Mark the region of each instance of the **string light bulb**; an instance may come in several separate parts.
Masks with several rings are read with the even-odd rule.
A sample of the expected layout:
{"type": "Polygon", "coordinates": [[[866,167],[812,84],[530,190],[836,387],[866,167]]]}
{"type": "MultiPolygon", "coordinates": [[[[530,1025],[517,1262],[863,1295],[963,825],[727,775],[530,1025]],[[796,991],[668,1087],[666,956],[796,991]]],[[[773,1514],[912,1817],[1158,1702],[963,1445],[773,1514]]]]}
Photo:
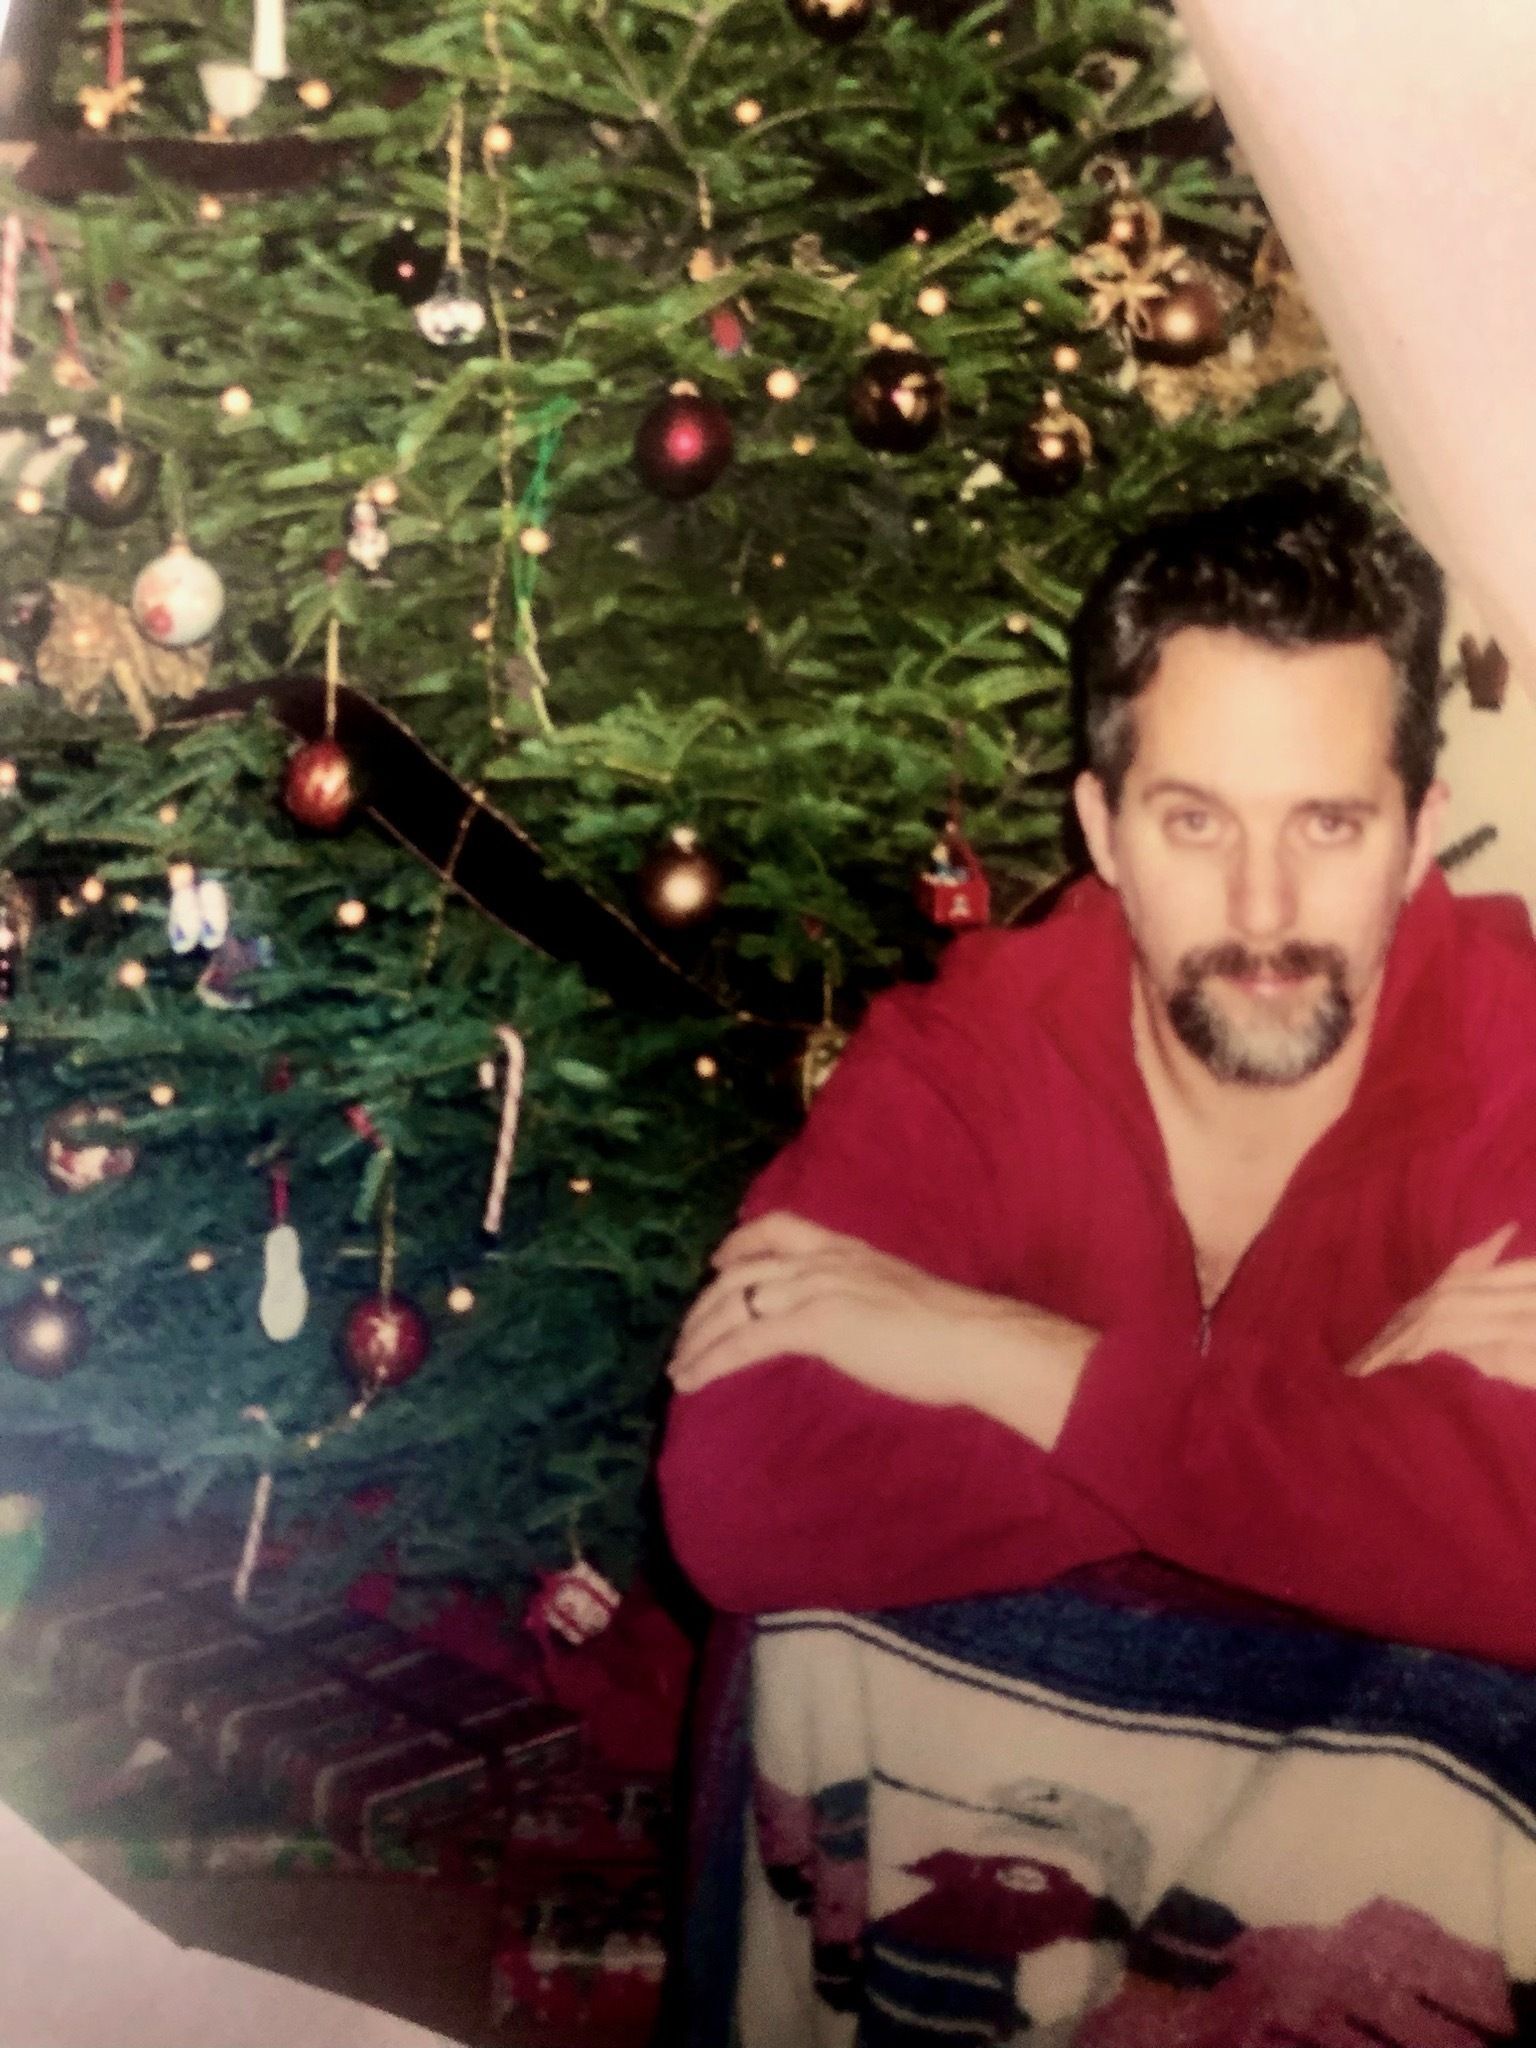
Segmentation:
{"type": "Polygon", "coordinates": [[[117,970],[115,979],[122,988],[131,992],[141,990],[147,982],[148,972],[144,962],[136,959],[132,959],[122,962],[117,970]]]}
{"type": "Polygon", "coordinates": [[[203,1274],[209,1272],[216,1263],[215,1253],[206,1248],[197,1248],[189,1254],[186,1261],[187,1269],[194,1274],[203,1274]]]}
{"type": "Polygon", "coordinates": [[[711,1081],[717,1078],[719,1073],[718,1061],[710,1054],[699,1055],[694,1064],[694,1070],[698,1078],[705,1081],[711,1081]]]}
{"type": "Polygon", "coordinates": [[[43,511],[45,502],[43,492],[35,485],[23,485],[17,490],[14,500],[15,511],[26,517],[36,517],[43,511]]]}
{"type": "Polygon", "coordinates": [[[319,78],[310,78],[301,82],[296,90],[298,99],[310,111],[323,112],[333,104],[334,91],[326,80],[319,78]]]}
{"type": "Polygon", "coordinates": [[[198,201],[197,213],[200,220],[209,224],[217,223],[223,219],[225,210],[222,199],[210,194],[204,194],[198,201]]]}
{"type": "Polygon", "coordinates": [[[487,126],[482,137],[482,147],[488,156],[504,156],[511,153],[515,145],[514,132],[506,122],[496,121],[487,126]]]}
{"type": "Polygon", "coordinates": [[[176,1101],[176,1091],[174,1086],[166,1082],[159,1082],[149,1087],[149,1099],[156,1108],[168,1108],[176,1101]]]}
{"type": "Polygon", "coordinates": [[[798,396],[802,387],[800,378],[794,370],[786,366],[779,366],[770,371],[765,379],[765,389],[769,398],[777,402],[788,402],[798,396]]]}
{"type": "Polygon", "coordinates": [[[100,876],[88,876],[80,885],[79,894],[84,902],[90,905],[98,905],[104,900],[106,892],[105,885],[100,876]]]}
{"type": "Polygon", "coordinates": [[[368,912],[366,904],[360,899],[353,898],[343,901],[336,909],[336,921],[346,929],[357,929],[367,920],[368,912]]]}
{"type": "Polygon", "coordinates": [[[535,525],[530,525],[521,529],[518,536],[518,544],[524,553],[533,557],[541,557],[550,551],[552,544],[551,537],[545,528],[535,525]]]}
{"type": "Polygon", "coordinates": [[[446,1296],[446,1305],[450,1312],[460,1315],[468,1314],[475,1306],[476,1298],[471,1288],[466,1285],[461,1284],[451,1287],[446,1296]]]}
{"type": "Polygon", "coordinates": [[[254,402],[251,392],[246,387],[239,385],[231,385],[224,390],[219,400],[221,409],[226,415],[235,418],[247,416],[251,412],[254,402]]]}
{"type": "Polygon", "coordinates": [[[30,1270],[36,1263],[36,1254],[30,1246],[18,1245],[10,1248],[7,1254],[7,1263],[16,1270],[30,1270]]]}

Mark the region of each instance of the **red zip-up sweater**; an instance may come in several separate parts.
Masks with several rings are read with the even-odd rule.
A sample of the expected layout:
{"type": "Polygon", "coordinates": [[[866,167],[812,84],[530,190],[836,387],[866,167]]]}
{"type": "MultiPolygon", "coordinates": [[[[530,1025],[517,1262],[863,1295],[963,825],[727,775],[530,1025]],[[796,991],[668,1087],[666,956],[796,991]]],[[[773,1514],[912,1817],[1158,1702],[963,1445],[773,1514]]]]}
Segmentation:
{"type": "Polygon", "coordinates": [[[1053,1453],[969,1408],[920,1406],[878,1393],[812,1358],[781,1356],[673,1401],[659,1478],[678,1559],[714,1605],[744,1613],[813,1605],[859,1610],[1040,1585],[1075,1565],[1137,1550],[1380,1636],[1536,1667],[1536,1392],[1488,1378],[1448,1355],[1352,1381],[1340,1368],[1460,1251],[1511,1220],[1523,1226],[1508,1256],[1536,1253],[1536,940],[1514,899],[1456,899],[1433,873],[1400,916],[1368,1055],[1350,1107],[1308,1153],[1208,1319],[1202,1316],[1192,1250],[1130,1040],[1130,943],[1116,897],[1086,881],[1036,930],[980,933],[952,944],[938,982],[880,996],[799,1135],[755,1182],[743,1216],[784,1207],[966,1285],[1031,1301],[1102,1332],[1053,1453]]]}

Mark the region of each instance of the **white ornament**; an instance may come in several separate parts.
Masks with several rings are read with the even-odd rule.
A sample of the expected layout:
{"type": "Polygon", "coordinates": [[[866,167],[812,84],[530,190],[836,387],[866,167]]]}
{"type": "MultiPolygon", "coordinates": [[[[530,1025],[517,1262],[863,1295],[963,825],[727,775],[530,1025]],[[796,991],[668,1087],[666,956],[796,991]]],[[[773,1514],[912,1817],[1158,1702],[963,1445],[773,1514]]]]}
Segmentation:
{"type": "Polygon", "coordinates": [[[266,80],[248,65],[238,61],[213,59],[200,63],[198,69],[199,80],[211,115],[227,122],[245,119],[254,112],[265,95],[266,80]]]}
{"type": "Polygon", "coordinates": [[[205,877],[199,885],[198,894],[201,916],[199,942],[204,949],[211,952],[217,951],[228,937],[230,925],[230,908],[227,890],[223,882],[216,877],[205,877]]]}
{"type": "Polygon", "coordinates": [[[286,1342],[296,1336],[306,1320],[309,1297],[301,1262],[301,1247],[297,1231],[290,1223],[275,1225],[267,1234],[264,1253],[264,1284],[259,1307],[259,1318],[264,1332],[272,1342],[286,1342]]]}
{"type": "Polygon", "coordinates": [[[466,273],[460,268],[446,270],[436,292],[414,310],[414,318],[421,334],[436,347],[464,346],[479,338],[487,324],[487,309],[473,291],[466,273]]]}
{"type": "Polygon", "coordinates": [[[184,955],[196,949],[200,945],[202,928],[202,911],[195,871],[189,867],[177,868],[172,882],[168,913],[168,939],[173,954],[184,955]]]}
{"type": "Polygon", "coordinates": [[[377,504],[369,497],[360,495],[353,504],[346,550],[349,557],[370,573],[377,572],[391,550],[391,542],[377,504]]]}
{"type": "Polygon", "coordinates": [[[217,625],[224,609],[224,589],[220,576],[210,563],[195,555],[184,540],[176,540],[165,554],[152,561],[140,573],[132,589],[132,614],[141,631],[158,645],[173,648],[188,647],[206,638],[217,625]]]}

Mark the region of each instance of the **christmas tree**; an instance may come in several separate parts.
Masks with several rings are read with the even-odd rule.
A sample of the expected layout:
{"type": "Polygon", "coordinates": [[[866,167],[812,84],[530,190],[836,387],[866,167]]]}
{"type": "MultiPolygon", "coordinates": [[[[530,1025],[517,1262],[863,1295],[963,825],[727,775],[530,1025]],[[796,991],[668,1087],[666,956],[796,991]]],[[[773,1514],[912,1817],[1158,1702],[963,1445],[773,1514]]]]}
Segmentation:
{"type": "Polygon", "coordinates": [[[1287,265],[1168,13],[1135,0],[601,0],[304,0],[291,14],[238,0],[144,0],[84,15],[53,81],[59,113],[17,175],[0,269],[8,682],[0,701],[6,1092],[0,1189],[1,1431],[93,1451],[241,1516],[261,1476],[306,1568],[345,1572],[388,1554],[408,1577],[513,1588],[578,1545],[620,1581],[634,1560],[669,1335],[752,1167],[789,1132],[873,990],[928,966],[954,927],[1024,917],[1065,870],[1061,805],[1071,766],[1063,633],[1110,541],[1164,508],[1355,460],[1351,424],[1287,265]]]}

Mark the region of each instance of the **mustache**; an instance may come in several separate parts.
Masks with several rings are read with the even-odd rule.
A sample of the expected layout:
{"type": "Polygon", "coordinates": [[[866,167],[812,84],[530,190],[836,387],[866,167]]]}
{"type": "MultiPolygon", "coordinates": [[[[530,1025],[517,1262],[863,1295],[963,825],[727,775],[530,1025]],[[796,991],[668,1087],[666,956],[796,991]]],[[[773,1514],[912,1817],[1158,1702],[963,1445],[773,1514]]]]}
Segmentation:
{"type": "Polygon", "coordinates": [[[1348,965],[1339,947],[1300,940],[1289,941],[1271,953],[1258,953],[1239,941],[1229,940],[1184,955],[1180,963],[1180,978],[1187,987],[1211,977],[1246,979],[1260,976],[1299,981],[1319,974],[1337,983],[1344,979],[1348,965]]]}

